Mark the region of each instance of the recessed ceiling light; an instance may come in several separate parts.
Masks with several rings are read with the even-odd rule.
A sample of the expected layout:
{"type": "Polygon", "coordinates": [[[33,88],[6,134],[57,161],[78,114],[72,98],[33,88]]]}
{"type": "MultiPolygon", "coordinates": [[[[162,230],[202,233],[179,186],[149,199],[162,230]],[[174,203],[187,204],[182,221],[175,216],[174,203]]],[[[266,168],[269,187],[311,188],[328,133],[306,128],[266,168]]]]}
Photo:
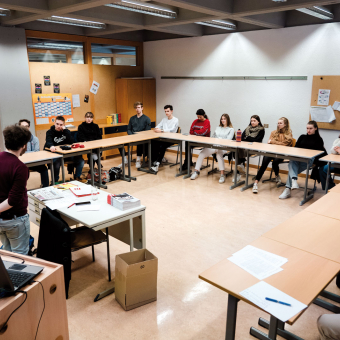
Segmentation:
{"type": "Polygon", "coordinates": [[[161,6],[150,3],[140,2],[142,1],[126,0],[123,0],[109,4],[104,5],[106,6],[136,12],[140,13],[167,18],[174,19],[177,17],[177,12],[173,10],[166,7],[161,6]]]}
{"type": "Polygon", "coordinates": [[[3,8],[0,8],[0,16],[9,16],[11,15],[11,11],[7,9],[3,8]]]}
{"type": "Polygon", "coordinates": [[[311,6],[313,7],[303,8],[298,9],[296,10],[312,16],[325,20],[330,20],[334,19],[334,16],[332,12],[331,12],[327,9],[321,6],[311,6]]]}
{"type": "Polygon", "coordinates": [[[83,20],[72,18],[56,16],[52,16],[47,18],[42,19],[38,19],[38,21],[50,22],[54,23],[70,25],[84,27],[100,29],[105,29],[106,27],[105,23],[91,21],[83,20]]]}
{"type": "Polygon", "coordinates": [[[210,20],[212,21],[208,21],[196,22],[196,24],[204,25],[217,28],[229,30],[236,30],[236,25],[233,23],[229,21],[223,20],[210,20]]]}

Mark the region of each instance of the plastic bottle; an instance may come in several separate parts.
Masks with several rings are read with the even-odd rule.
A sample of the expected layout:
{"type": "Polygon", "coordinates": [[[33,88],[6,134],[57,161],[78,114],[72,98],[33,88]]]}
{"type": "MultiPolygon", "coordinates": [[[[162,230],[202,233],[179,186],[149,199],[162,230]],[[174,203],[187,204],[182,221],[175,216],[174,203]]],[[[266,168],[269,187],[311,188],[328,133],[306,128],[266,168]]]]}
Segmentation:
{"type": "Polygon", "coordinates": [[[236,133],[236,142],[241,142],[242,134],[241,130],[239,128],[236,133]]]}

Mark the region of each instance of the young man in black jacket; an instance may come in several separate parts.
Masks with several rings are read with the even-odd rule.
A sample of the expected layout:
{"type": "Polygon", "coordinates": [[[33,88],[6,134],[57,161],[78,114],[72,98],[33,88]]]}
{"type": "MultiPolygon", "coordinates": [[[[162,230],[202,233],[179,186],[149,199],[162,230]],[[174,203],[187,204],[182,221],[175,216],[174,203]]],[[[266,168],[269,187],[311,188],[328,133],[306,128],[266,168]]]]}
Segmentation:
{"type": "MultiPolygon", "coordinates": [[[[57,116],[55,123],[46,133],[46,142],[43,149],[49,148],[51,152],[56,152],[56,146],[66,145],[73,144],[73,139],[70,131],[65,128],[65,120],[63,116],[57,116]]],[[[68,159],[74,162],[72,168],[68,168],[69,173],[72,173],[74,166],[76,169],[75,178],[73,179],[83,182],[87,181],[81,178],[82,170],[84,165],[84,161],[82,156],[69,157],[68,159]]],[[[59,174],[61,165],[61,158],[56,158],[58,159],[53,160],[54,173],[55,177],[55,182],[58,182],[59,178],[59,174]]]]}

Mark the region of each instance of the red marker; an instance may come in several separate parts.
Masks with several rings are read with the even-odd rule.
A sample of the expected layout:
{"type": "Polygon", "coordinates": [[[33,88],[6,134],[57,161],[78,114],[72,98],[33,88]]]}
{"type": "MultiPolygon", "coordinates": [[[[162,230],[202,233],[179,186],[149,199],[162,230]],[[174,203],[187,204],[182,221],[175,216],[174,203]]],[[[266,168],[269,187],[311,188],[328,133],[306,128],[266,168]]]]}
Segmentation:
{"type": "Polygon", "coordinates": [[[73,207],[72,206],[76,203],[74,203],[72,204],[67,208],[73,207]]]}

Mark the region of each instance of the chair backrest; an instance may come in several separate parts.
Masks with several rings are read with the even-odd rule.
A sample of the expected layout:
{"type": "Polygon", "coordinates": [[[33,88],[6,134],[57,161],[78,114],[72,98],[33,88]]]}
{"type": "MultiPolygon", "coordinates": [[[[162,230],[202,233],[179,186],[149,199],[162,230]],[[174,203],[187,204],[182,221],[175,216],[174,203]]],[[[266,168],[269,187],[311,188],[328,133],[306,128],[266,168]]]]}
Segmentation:
{"type": "Polygon", "coordinates": [[[293,138],[292,141],[292,147],[295,147],[296,143],[296,139],[293,138]]]}
{"type": "Polygon", "coordinates": [[[181,128],[179,127],[178,126],[177,133],[181,133],[181,128]]]}

